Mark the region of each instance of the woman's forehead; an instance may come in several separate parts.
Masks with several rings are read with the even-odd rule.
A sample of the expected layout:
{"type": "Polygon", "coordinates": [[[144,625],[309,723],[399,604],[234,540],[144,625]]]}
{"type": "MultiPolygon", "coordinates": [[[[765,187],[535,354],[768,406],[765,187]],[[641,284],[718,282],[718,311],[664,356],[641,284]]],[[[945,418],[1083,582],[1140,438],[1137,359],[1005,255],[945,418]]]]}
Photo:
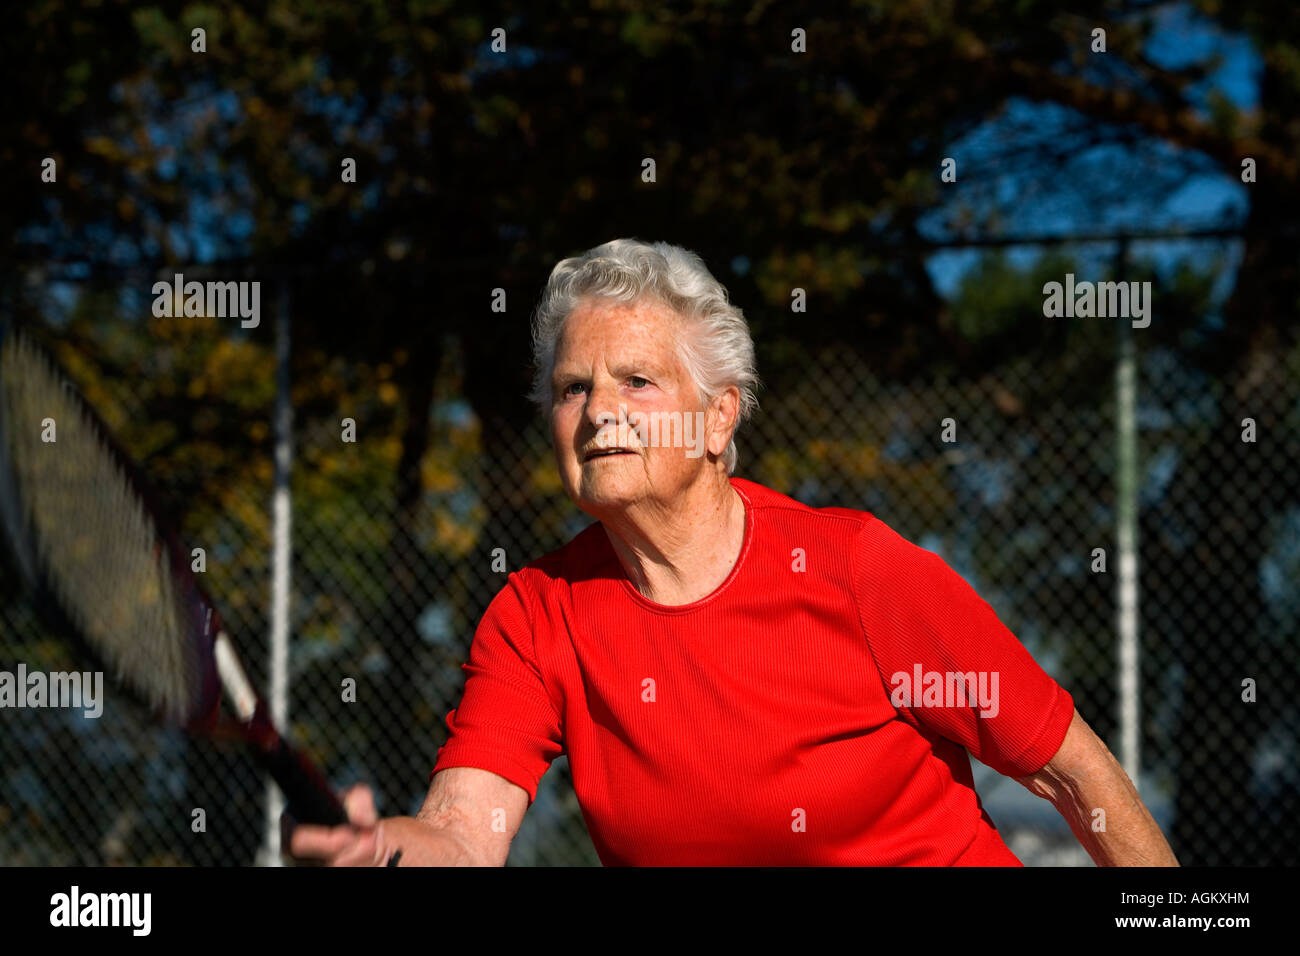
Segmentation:
{"type": "Polygon", "coordinates": [[[590,298],[582,300],[574,309],[564,324],[565,335],[575,328],[585,330],[628,330],[636,328],[656,329],[668,325],[677,325],[681,319],[674,311],[651,297],[644,296],[636,301],[626,302],[604,298],[590,298]]]}
{"type": "Polygon", "coordinates": [[[670,310],[655,303],[648,304],[616,302],[576,308],[565,323],[557,344],[557,360],[586,358],[597,352],[606,358],[616,354],[621,360],[673,364],[681,319],[670,310]]]}
{"type": "Polygon", "coordinates": [[[615,377],[623,377],[636,374],[662,376],[672,375],[680,370],[680,360],[671,343],[652,350],[639,347],[633,343],[612,342],[596,348],[584,349],[580,346],[570,349],[565,349],[558,353],[554,371],[556,376],[584,370],[593,364],[605,369],[615,377]]]}

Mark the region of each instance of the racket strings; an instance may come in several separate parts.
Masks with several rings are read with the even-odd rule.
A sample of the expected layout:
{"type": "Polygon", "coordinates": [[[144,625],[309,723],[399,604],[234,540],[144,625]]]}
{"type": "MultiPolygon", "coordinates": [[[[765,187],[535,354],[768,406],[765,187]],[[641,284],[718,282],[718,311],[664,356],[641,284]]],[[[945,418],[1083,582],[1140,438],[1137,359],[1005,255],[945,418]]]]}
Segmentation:
{"type": "Polygon", "coordinates": [[[192,597],[173,572],[172,557],[140,491],[103,436],[87,406],[47,358],[18,334],[7,336],[0,354],[0,436],[5,442],[22,526],[18,533],[27,538],[45,584],[73,624],[117,672],[118,677],[171,719],[183,720],[190,714],[200,692],[200,664],[193,644],[192,597]],[[54,441],[42,437],[49,420],[54,420],[54,441]]]}

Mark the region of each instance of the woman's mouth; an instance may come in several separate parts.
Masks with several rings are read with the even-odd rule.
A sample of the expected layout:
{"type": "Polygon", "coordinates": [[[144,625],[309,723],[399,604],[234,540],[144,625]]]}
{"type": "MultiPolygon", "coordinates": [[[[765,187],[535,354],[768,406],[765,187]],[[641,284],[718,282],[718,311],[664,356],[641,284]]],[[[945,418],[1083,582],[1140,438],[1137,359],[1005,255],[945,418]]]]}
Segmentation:
{"type": "Polygon", "coordinates": [[[619,455],[633,455],[636,453],[628,449],[612,448],[604,448],[600,449],[595,449],[587,453],[583,459],[584,463],[600,458],[611,457],[619,455]]]}

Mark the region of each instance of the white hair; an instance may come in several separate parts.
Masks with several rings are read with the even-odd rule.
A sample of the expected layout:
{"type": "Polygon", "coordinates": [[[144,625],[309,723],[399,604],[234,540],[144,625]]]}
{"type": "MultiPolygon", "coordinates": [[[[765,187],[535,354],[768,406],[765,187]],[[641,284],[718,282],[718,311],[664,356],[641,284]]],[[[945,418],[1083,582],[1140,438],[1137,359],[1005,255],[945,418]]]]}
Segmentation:
{"type": "Polygon", "coordinates": [[[734,471],[738,457],[734,433],[758,406],[755,392],[758,386],[754,345],[742,310],[728,301],[727,291],[712,275],[698,254],[667,242],[646,243],[635,239],[616,239],[559,262],[552,270],[532,319],[533,358],[536,369],[531,397],[545,415],[552,406],[551,380],[557,344],[567,318],[584,298],[601,297],[630,304],[648,296],[683,317],[692,333],[678,338],[679,354],[705,405],[731,386],[738,388],[740,396],[736,426],[722,458],[729,474],[734,471]]]}

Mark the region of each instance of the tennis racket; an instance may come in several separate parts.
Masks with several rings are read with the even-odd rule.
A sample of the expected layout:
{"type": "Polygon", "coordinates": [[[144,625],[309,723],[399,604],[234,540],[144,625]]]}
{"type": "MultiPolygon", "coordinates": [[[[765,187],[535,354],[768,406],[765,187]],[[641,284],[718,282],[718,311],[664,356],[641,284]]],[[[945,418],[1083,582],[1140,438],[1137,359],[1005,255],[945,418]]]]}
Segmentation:
{"type": "Polygon", "coordinates": [[[197,735],[241,738],[286,796],[290,816],[298,821],[329,826],[348,823],[346,812],[322,773],[275,728],[264,702],[247,677],[216,608],[195,577],[165,512],[144,478],[53,359],[26,334],[0,322],[0,521],[13,558],[40,611],[60,628],[69,631],[112,671],[117,683],[153,711],[157,718],[197,735]],[[233,717],[221,708],[221,690],[229,700],[233,717]]]}

